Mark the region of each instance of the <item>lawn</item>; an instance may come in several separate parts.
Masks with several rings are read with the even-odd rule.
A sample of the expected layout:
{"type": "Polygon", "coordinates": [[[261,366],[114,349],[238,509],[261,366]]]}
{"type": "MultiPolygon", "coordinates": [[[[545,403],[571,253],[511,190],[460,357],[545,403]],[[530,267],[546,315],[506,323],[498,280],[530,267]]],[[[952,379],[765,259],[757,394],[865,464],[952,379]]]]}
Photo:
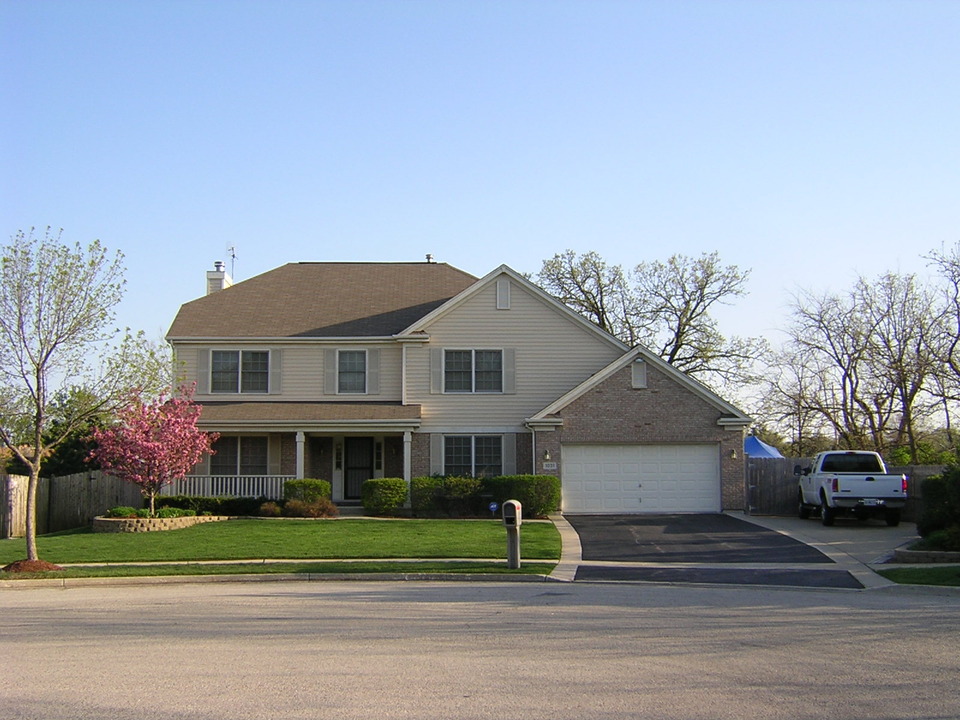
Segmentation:
{"type": "Polygon", "coordinates": [[[927,567],[915,567],[878,570],[878,574],[899,584],[915,584],[960,587],[960,566],[956,565],[931,565],[927,567]]]}
{"type": "MultiPolygon", "coordinates": [[[[283,559],[292,560],[434,559],[506,559],[506,539],[504,527],[499,521],[398,519],[392,520],[351,519],[317,521],[249,519],[200,524],[183,530],[145,533],[97,533],[82,529],[38,537],[38,554],[42,559],[59,564],[91,563],[95,564],[283,559]]],[[[521,532],[521,549],[524,560],[558,561],[561,548],[559,533],[550,522],[527,522],[521,532]]],[[[22,539],[0,540],[0,567],[25,557],[25,545],[22,539]]],[[[328,563],[316,564],[308,571],[302,563],[292,566],[296,572],[344,572],[328,563]]],[[[409,570],[428,566],[405,563],[400,572],[431,571],[448,565],[435,563],[427,570],[409,570]]],[[[268,568],[262,564],[246,566],[264,571],[268,568]]],[[[272,572],[284,572],[270,566],[272,572]]]]}

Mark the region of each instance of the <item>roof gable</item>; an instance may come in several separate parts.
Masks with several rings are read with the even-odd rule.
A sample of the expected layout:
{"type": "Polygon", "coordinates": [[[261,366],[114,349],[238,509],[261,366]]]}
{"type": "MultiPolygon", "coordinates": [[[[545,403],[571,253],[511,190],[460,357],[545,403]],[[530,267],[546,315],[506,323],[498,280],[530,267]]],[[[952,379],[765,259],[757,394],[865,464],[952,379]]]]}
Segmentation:
{"type": "Polygon", "coordinates": [[[167,336],[171,339],[206,338],[261,338],[392,337],[477,282],[476,277],[444,263],[419,262],[415,263],[290,263],[181,306],[167,336]]]}
{"type": "Polygon", "coordinates": [[[533,296],[571,323],[580,327],[604,342],[626,351],[627,346],[619,340],[580,315],[535,284],[506,265],[501,265],[448,301],[417,320],[414,324],[406,328],[403,334],[410,334],[428,331],[430,325],[468,301],[503,276],[520,285],[533,296]]]}
{"type": "Polygon", "coordinates": [[[720,423],[725,425],[742,426],[750,423],[751,419],[740,410],[700,383],[668,363],[655,354],[639,346],[635,346],[620,357],[529,419],[529,421],[547,420],[565,407],[603,382],[635,360],[641,359],[650,364],[685,388],[715,407],[723,414],[720,423]]]}

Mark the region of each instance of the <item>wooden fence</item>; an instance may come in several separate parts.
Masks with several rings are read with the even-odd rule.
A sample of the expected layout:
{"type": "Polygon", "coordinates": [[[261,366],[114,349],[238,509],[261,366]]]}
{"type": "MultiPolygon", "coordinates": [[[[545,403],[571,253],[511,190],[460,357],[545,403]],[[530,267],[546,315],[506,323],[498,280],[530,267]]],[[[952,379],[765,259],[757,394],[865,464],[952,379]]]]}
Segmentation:
{"type": "MultiPolygon", "coordinates": [[[[792,515],[797,512],[798,498],[798,486],[794,470],[795,466],[808,467],[812,462],[812,458],[754,458],[748,456],[746,464],[746,485],[747,513],[757,515],[792,515]]],[[[908,500],[903,516],[905,520],[915,521],[919,514],[922,501],[921,492],[922,481],[931,476],[940,474],[943,470],[943,466],[913,466],[889,467],[888,472],[894,474],[905,474],[908,478],[908,500]]]]}
{"type": "MultiPolygon", "coordinates": [[[[81,527],[90,524],[93,518],[118,505],[141,507],[142,497],[136,485],[118,480],[99,471],[54,478],[40,478],[37,491],[37,533],[42,534],[81,527]]],[[[23,537],[26,533],[26,511],[28,478],[21,476],[0,476],[0,507],[3,511],[0,521],[0,538],[23,537]]]]}
{"type": "MultiPolygon", "coordinates": [[[[137,486],[97,471],[39,480],[37,495],[37,534],[43,534],[86,526],[97,516],[116,506],[143,507],[143,498],[137,486]]],[[[183,494],[213,497],[221,496],[282,498],[283,494],[283,482],[295,476],[191,476],[164,488],[162,495],[183,494]]],[[[27,477],[0,475],[0,538],[23,537],[26,533],[27,477]]]]}

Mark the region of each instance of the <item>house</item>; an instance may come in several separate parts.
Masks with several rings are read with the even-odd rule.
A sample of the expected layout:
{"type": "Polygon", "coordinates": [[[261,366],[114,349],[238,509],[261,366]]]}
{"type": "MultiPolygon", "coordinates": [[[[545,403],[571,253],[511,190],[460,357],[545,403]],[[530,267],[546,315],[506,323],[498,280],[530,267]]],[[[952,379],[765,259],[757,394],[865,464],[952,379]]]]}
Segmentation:
{"type": "Polygon", "coordinates": [[[572,311],[506,265],[480,278],[431,260],[414,263],[290,263],[234,285],[220,262],[207,275],[207,295],[182,306],[167,335],[186,380],[196,382],[196,400],[203,405],[200,428],[221,433],[215,451],[178,490],[201,494],[278,495],[284,478],[313,477],[331,481],[335,502],[358,500],[363,481],[375,477],[414,477],[433,474],[492,475],[521,473],[554,474],[562,479],[564,512],[713,512],[744,507],[743,436],[749,419],[733,406],[642,348],[630,348],[572,311]]]}

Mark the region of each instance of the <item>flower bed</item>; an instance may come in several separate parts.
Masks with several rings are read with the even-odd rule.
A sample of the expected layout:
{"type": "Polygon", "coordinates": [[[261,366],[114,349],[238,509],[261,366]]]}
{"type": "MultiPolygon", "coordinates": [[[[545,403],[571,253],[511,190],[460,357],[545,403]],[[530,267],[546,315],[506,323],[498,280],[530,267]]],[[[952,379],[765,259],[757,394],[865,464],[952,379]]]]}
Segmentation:
{"type": "Polygon", "coordinates": [[[161,518],[118,518],[96,517],[93,521],[93,531],[103,533],[142,532],[146,532],[181,529],[200,523],[213,522],[228,520],[229,516],[182,516],[184,517],[161,518]]]}

